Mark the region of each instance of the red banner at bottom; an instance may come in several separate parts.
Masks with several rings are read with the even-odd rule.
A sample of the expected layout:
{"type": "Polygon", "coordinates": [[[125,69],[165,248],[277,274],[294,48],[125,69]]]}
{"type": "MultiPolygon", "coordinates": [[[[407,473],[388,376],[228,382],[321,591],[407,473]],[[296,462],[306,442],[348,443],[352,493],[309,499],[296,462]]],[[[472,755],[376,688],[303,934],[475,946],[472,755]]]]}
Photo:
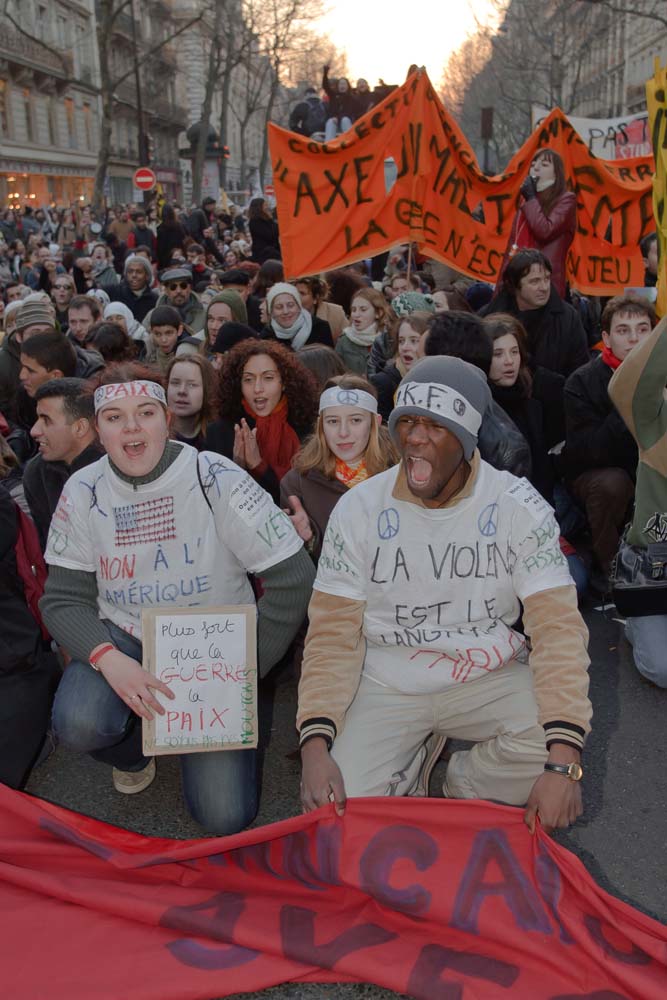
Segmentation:
{"type": "Polygon", "coordinates": [[[577,859],[540,831],[531,837],[518,810],[477,801],[352,799],[342,820],[329,808],[226,838],[179,841],[144,837],[96,821],[0,786],[0,965],[3,996],[31,1000],[62,996],[72,1000],[114,1000],[129,995],[135,1000],[204,1000],[296,980],[316,982],[367,981],[424,1000],[580,1000],[663,1000],[667,995],[667,928],[600,890],[577,859]]]}

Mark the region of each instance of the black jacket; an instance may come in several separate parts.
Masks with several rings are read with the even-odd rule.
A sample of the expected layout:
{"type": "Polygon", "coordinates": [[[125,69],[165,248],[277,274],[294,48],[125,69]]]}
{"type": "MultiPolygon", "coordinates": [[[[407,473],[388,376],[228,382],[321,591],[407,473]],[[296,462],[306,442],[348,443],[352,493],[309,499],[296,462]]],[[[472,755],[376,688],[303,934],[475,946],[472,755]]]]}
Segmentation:
{"type": "Polygon", "coordinates": [[[614,467],[624,469],[634,481],[638,459],[638,450],[635,442],[608,395],[608,386],[614,371],[599,356],[578,370],[568,378],[565,387],[566,444],[561,459],[565,477],[573,479],[583,472],[596,468],[614,467]]]}
{"type": "Polygon", "coordinates": [[[394,407],[394,397],[402,378],[401,374],[395,364],[386,364],[384,368],[374,374],[369,375],[369,379],[377,391],[378,395],[378,411],[381,415],[384,422],[387,422],[394,407]]]}
{"type": "Polygon", "coordinates": [[[21,367],[20,358],[20,346],[12,333],[10,336],[6,337],[0,346],[0,411],[9,422],[16,420],[17,410],[17,396],[19,385],[19,375],[21,367]]]}
{"type": "Polygon", "coordinates": [[[170,265],[172,252],[175,248],[180,247],[185,252],[184,244],[188,236],[186,229],[178,220],[172,223],[161,223],[157,228],[157,251],[156,251],[158,270],[161,271],[170,265]]]}
{"type": "Polygon", "coordinates": [[[527,442],[530,449],[532,470],[529,478],[532,484],[548,501],[552,502],[554,482],[554,471],[552,462],[548,452],[548,446],[545,431],[545,418],[543,404],[535,397],[529,397],[518,383],[510,387],[499,386],[489,383],[494,400],[512,420],[527,442]]]}
{"type": "MultiPolygon", "coordinates": [[[[313,317],[311,332],[306,345],[317,344],[322,344],[334,349],[334,342],[328,322],[317,317],[313,317]]],[[[272,340],[286,347],[291,348],[291,344],[289,341],[281,340],[277,337],[271,325],[265,327],[261,330],[260,339],[272,340]]]]}
{"type": "Polygon", "coordinates": [[[111,301],[119,301],[125,304],[130,310],[137,321],[141,323],[149,312],[155,307],[158,297],[158,293],[147,286],[143,289],[141,295],[137,296],[130,288],[124,278],[118,285],[108,289],[111,301]]]}
{"type": "Polygon", "coordinates": [[[523,312],[518,310],[514,298],[502,290],[481,313],[485,316],[500,312],[508,313],[518,318],[526,329],[532,367],[540,366],[567,377],[578,368],[589,361],[586,333],[578,313],[572,306],[562,300],[553,287],[549,300],[543,308],[523,312]]]}
{"type": "Polygon", "coordinates": [[[249,220],[248,226],[252,240],[252,261],[262,264],[267,258],[266,251],[271,250],[279,260],[280,256],[280,247],[278,226],[272,219],[257,217],[249,220]]]}
{"type": "Polygon", "coordinates": [[[41,634],[36,621],[26,604],[23,583],[17,569],[15,551],[18,532],[18,524],[16,506],[6,489],[0,483],[0,618],[2,625],[0,636],[0,677],[15,671],[28,668],[34,661],[41,647],[41,634]]]}
{"type": "MultiPolygon", "coordinates": [[[[204,449],[215,452],[233,460],[234,436],[234,421],[228,418],[221,418],[207,426],[204,449]]],[[[262,476],[257,477],[257,482],[271,495],[275,502],[279,503],[280,482],[272,468],[269,465],[262,476]]],[[[243,414],[249,426],[253,430],[256,421],[249,415],[243,414]]]]}
{"type": "Polygon", "coordinates": [[[37,454],[25,466],[23,477],[24,493],[29,506],[30,512],[38,532],[42,549],[45,549],[51,520],[65,483],[73,473],[98,460],[104,453],[99,443],[93,443],[83,450],[69,466],[63,461],[45,461],[41,454],[37,454]]]}

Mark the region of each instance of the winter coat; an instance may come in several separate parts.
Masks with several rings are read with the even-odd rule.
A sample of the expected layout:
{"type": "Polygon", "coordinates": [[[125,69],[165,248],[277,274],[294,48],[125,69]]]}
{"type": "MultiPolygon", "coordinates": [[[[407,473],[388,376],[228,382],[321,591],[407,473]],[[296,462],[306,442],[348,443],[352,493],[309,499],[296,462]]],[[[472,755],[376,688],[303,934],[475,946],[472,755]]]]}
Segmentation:
{"type": "Polygon", "coordinates": [[[312,95],[297,104],[290,114],[289,123],[290,130],[307,137],[324,130],[328,113],[326,105],[318,96],[312,95]]]}
{"type": "Polygon", "coordinates": [[[145,286],[140,295],[136,295],[130,288],[126,280],[124,279],[116,286],[110,288],[108,293],[110,296],[111,301],[119,301],[127,305],[136,320],[142,323],[148,312],[156,306],[158,298],[158,293],[147,286],[145,286]]]}
{"type": "Polygon", "coordinates": [[[324,321],[329,325],[334,343],[336,342],[349,322],[342,306],[332,302],[323,301],[318,304],[315,314],[316,317],[324,321]]]}
{"type": "Polygon", "coordinates": [[[576,230],[576,195],[566,190],[550,208],[548,215],[544,212],[539,197],[535,196],[523,202],[515,216],[507,248],[496,287],[501,287],[502,279],[512,246],[517,242],[520,248],[537,248],[545,255],[552,265],[552,282],[561,298],[566,294],[566,258],[576,230]]]}
{"type": "Polygon", "coordinates": [[[548,452],[549,448],[545,431],[545,421],[544,408],[539,400],[527,394],[518,382],[513,386],[500,386],[489,383],[494,401],[500,406],[518,428],[529,446],[531,458],[531,470],[530,481],[546,500],[552,502],[555,478],[553,464],[548,452]]]}
{"type": "Polygon", "coordinates": [[[340,123],[340,118],[348,117],[353,123],[357,116],[357,104],[355,92],[350,89],[343,93],[339,92],[337,88],[332,86],[329,80],[326,69],[323,74],[322,83],[322,88],[325,92],[329,100],[329,117],[338,118],[340,123]]]}
{"type": "Polygon", "coordinates": [[[93,443],[83,450],[70,465],[60,461],[45,461],[41,454],[37,454],[26,464],[23,475],[23,485],[30,512],[38,532],[42,549],[45,549],[51,520],[66,481],[73,473],[98,460],[105,453],[98,443],[93,443]]]}
{"type": "Polygon", "coordinates": [[[369,377],[382,371],[385,367],[395,351],[388,331],[382,331],[375,339],[372,345],[367,365],[367,373],[369,377]]]}
{"type": "Polygon", "coordinates": [[[498,470],[511,472],[514,476],[530,478],[532,474],[532,466],[530,449],[526,440],[514,422],[493,398],[483,416],[478,435],[478,447],[481,458],[498,470]]]}
{"type": "MultiPolygon", "coordinates": [[[[235,421],[225,416],[207,426],[205,437],[205,450],[212,451],[233,460],[234,442],[234,427],[235,421]]],[[[280,482],[273,469],[268,465],[266,470],[262,475],[255,477],[260,486],[270,494],[276,504],[279,502],[280,482]]],[[[251,430],[255,427],[256,422],[253,417],[243,412],[243,416],[251,430]]],[[[305,435],[299,434],[301,440],[305,435]]]]}
{"type": "MultiPolygon", "coordinates": [[[[18,523],[15,505],[5,488],[0,483],[0,614],[3,625],[0,637],[0,677],[3,681],[8,674],[27,669],[38,655],[42,645],[39,627],[26,603],[23,583],[17,568],[15,550],[18,534],[18,523]]],[[[0,695],[5,696],[9,691],[1,690],[0,695]]]]}
{"type": "Polygon", "coordinates": [[[335,349],[337,354],[339,354],[345,365],[347,370],[366,377],[371,350],[370,346],[368,347],[354,343],[344,331],[336,343],[335,349]]]}
{"type": "Polygon", "coordinates": [[[276,257],[280,259],[280,246],[278,224],[272,219],[261,217],[249,219],[249,229],[252,240],[252,261],[262,264],[266,258],[264,254],[269,249],[276,252],[276,257]]]}
{"type": "Polygon", "coordinates": [[[531,367],[540,366],[566,377],[590,360],[585,332],[578,312],[561,298],[553,287],[547,304],[541,308],[522,312],[517,307],[514,297],[503,289],[480,314],[486,316],[501,312],[511,314],[520,320],[527,332],[531,367]]]}
{"type": "Polygon", "coordinates": [[[184,242],[187,238],[188,234],[184,226],[180,222],[176,221],[171,223],[161,223],[157,228],[157,248],[156,253],[158,270],[160,271],[169,267],[173,250],[178,247],[184,249],[184,242]]]}
{"type": "Polygon", "coordinates": [[[566,477],[571,480],[589,469],[611,467],[624,469],[634,481],[639,457],[636,443],[608,395],[608,387],[614,371],[599,356],[572,374],[565,385],[566,444],[561,457],[562,466],[566,477]]]}
{"type": "Polygon", "coordinates": [[[20,347],[13,333],[5,338],[0,346],[0,411],[10,423],[15,420],[16,416],[17,393],[19,385],[19,373],[21,368],[20,357],[20,347]]]}
{"type": "MultiPolygon", "coordinates": [[[[191,330],[193,334],[199,334],[204,330],[204,326],[206,311],[203,305],[194,293],[191,293],[189,298],[185,305],[178,307],[174,307],[180,315],[183,323],[191,330]]],[[[157,300],[155,308],[171,305],[167,295],[162,293],[157,300]]],[[[150,322],[153,311],[152,310],[144,317],[143,324],[146,330],[150,330],[150,322]]]]}
{"type": "Polygon", "coordinates": [[[290,507],[289,496],[296,496],[301,502],[309,517],[313,540],[308,546],[315,561],[318,561],[326,528],[332,511],[341,496],[347,492],[348,487],[338,479],[330,479],[318,470],[314,469],[303,474],[292,468],[283,478],[280,483],[280,507],[284,509],[290,507]]]}
{"type": "Polygon", "coordinates": [[[378,411],[381,415],[384,422],[387,422],[394,407],[394,402],[395,394],[401,381],[402,376],[395,364],[387,364],[382,370],[373,375],[369,375],[369,379],[377,391],[378,395],[378,411]]]}

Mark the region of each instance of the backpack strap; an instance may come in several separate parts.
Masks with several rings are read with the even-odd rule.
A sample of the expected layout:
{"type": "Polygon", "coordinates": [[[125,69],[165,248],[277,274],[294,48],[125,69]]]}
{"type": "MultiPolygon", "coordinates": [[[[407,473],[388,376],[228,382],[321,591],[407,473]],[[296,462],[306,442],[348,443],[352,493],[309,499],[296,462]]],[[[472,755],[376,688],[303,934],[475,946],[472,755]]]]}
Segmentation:
{"type": "Polygon", "coordinates": [[[199,462],[199,454],[197,454],[196,461],[197,476],[199,484],[202,494],[209,509],[212,515],[214,512],[211,503],[209,499],[203,483],[199,462]]]}

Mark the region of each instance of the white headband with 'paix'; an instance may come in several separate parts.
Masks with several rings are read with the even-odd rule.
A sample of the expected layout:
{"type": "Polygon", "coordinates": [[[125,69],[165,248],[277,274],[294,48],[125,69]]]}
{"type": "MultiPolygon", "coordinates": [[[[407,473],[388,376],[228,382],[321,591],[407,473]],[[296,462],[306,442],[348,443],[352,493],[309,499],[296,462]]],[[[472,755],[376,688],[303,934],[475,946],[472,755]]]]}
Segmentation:
{"type": "Polygon", "coordinates": [[[155,400],[166,407],[167,402],[164,390],[158,383],[147,380],[134,380],[126,383],[116,383],[99,386],[94,392],[94,408],[96,414],[103,408],[122,399],[144,397],[155,400]]]}
{"type": "Polygon", "coordinates": [[[325,390],[320,397],[319,406],[319,412],[329,408],[347,406],[365,410],[372,413],[378,413],[378,401],[371,393],[361,389],[334,386],[325,390]]]}

